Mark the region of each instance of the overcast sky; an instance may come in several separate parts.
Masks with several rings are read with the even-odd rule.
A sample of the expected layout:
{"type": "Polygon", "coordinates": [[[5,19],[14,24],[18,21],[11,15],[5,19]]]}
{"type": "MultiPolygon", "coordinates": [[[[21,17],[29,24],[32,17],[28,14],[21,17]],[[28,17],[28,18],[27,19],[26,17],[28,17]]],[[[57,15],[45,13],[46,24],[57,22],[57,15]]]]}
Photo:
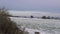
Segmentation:
{"type": "Polygon", "coordinates": [[[60,13],[60,0],[0,0],[0,7],[4,7],[3,6],[9,9],[16,10],[32,10],[43,11],[47,11],[60,13]]]}

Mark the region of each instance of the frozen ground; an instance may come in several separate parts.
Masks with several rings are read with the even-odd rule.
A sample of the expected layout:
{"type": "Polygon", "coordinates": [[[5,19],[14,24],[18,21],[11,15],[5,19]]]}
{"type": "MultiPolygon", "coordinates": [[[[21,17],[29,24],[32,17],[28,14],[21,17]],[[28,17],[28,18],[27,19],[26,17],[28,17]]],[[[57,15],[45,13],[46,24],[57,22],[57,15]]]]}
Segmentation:
{"type": "Polygon", "coordinates": [[[28,28],[26,29],[33,34],[34,31],[40,31],[41,34],[60,34],[60,20],[48,19],[43,19],[31,18],[18,18],[14,17],[16,18],[11,17],[11,19],[16,22],[18,23],[16,24],[26,27],[24,28],[28,28]]]}

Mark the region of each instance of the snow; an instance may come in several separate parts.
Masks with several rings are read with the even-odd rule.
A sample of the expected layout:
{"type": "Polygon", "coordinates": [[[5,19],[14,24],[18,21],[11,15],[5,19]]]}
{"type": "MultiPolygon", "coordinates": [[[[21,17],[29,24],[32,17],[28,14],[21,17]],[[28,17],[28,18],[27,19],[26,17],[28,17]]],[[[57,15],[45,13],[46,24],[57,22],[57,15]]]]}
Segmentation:
{"type": "Polygon", "coordinates": [[[15,18],[11,17],[11,21],[12,20],[17,23],[17,24],[25,27],[28,32],[30,32],[30,34],[34,34],[35,31],[37,31],[41,33],[42,34],[60,34],[60,28],[59,30],[60,26],[60,20],[48,19],[43,19],[31,18],[15,18]]]}
{"type": "Polygon", "coordinates": [[[29,34],[35,34],[35,32],[39,32],[41,34],[45,34],[45,32],[35,29],[32,29],[26,28],[26,30],[24,30],[29,32],[29,34]]]}
{"type": "MultiPolygon", "coordinates": [[[[28,31],[29,33],[30,34],[34,34],[34,32],[40,32],[40,34],[60,34],[60,20],[48,19],[44,19],[32,18],[20,18],[14,17],[10,17],[12,21],[16,22],[16,23],[21,26],[18,27],[23,26],[25,27],[25,31],[28,31]]],[[[15,11],[15,12],[12,13],[11,11],[11,14],[21,16],[30,16],[31,15],[35,16],[39,15],[37,16],[45,15],[49,15],[52,16],[50,15],[55,16],[59,16],[60,14],[55,14],[51,13],[53,14],[49,13],[51,14],[42,13],[42,14],[38,12],[20,12],[20,13],[15,11]]]]}

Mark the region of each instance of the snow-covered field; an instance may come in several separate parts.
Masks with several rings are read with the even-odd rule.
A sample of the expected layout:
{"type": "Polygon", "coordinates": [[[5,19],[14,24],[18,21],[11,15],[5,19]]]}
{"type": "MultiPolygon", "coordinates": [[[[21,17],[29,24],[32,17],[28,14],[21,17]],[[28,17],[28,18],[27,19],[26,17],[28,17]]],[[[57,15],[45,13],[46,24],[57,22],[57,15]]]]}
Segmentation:
{"type": "MultiPolygon", "coordinates": [[[[40,32],[40,34],[60,34],[60,20],[48,19],[44,19],[32,18],[23,18],[15,17],[11,17],[11,21],[12,20],[17,23],[19,27],[22,26],[26,28],[25,30],[31,33],[28,34],[34,34],[35,30],[36,32],[40,32]]],[[[8,12],[12,15],[17,16],[31,16],[31,15],[35,16],[39,16],[40,17],[45,15],[46,16],[55,16],[56,17],[60,15],[60,14],[53,13],[45,12],[39,12],[35,11],[37,12],[33,11],[12,11],[8,12]]]]}
{"type": "Polygon", "coordinates": [[[21,18],[11,17],[12,20],[16,22],[17,22],[17,24],[25,27],[27,31],[28,30],[30,32],[32,33],[30,34],[35,34],[32,32],[36,31],[40,31],[41,34],[60,34],[60,20],[48,19],[43,19],[31,18],[21,18]]]}

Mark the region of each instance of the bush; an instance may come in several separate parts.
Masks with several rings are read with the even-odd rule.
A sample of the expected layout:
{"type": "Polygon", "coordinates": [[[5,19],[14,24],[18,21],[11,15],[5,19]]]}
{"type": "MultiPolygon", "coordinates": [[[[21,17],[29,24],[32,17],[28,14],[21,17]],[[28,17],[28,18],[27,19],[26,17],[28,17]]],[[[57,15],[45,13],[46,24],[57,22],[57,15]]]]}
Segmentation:
{"type": "Polygon", "coordinates": [[[22,33],[23,34],[23,31],[18,28],[15,22],[11,21],[12,20],[8,17],[9,13],[4,9],[0,9],[0,34],[21,34],[22,33]],[[21,31],[21,32],[20,33],[20,31],[21,31]]]}
{"type": "Polygon", "coordinates": [[[35,17],[31,16],[29,17],[33,18],[35,17]]]}
{"type": "Polygon", "coordinates": [[[42,16],[42,19],[46,19],[46,16],[42,16]]]}

